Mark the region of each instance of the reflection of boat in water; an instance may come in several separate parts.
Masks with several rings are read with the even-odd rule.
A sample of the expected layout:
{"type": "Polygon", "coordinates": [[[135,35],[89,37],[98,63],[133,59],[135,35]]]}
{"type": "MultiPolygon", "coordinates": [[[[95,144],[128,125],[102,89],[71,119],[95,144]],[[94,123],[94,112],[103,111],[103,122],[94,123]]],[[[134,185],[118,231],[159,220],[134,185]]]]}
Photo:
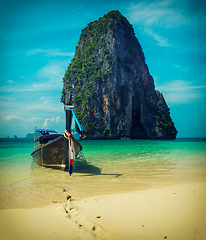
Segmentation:
{"type": "Polygon", "coordinates": [[[35,128],[34,139],[34,143],[38,142],[38,146],[34,148],[36,149],[31,153],[31,155],[36,163],[42,166],[47,167],[55,168],[63,170],[67,170],[69,167],[70,175],[72,174],[73,167],[73,163],[82,149],[81,144],[72,136],[71,131],[71,125],[72,117],[73,115],[81,131],[83,127],[79,123],[74,113],[74,106],[65,106],[66,116],[66,127],[64,135],[58,134],[53,130],[43,129],[39,129],[35,128]],[[36,135],[40,134],[42,135],[36,139],[36,135]]]}

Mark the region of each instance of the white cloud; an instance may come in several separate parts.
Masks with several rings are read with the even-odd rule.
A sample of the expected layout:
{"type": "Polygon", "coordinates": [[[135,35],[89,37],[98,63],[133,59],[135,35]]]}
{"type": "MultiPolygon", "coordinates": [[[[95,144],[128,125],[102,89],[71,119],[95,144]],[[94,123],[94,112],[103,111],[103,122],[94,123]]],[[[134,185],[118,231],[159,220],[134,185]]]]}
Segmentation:
{"type": "Polygon", "coordinates": [[[31,111],[32,112],[36,111],[40,112],[45,113],[49,112],[50,113],[54,112],[59,114],[60,113],[64,112],[63,109],[63,104],[59,100],[58,95],[53,98],[52,96],[48,97],[41,98],[38,100],[36,100],[35,104],[32,104],[28,105],[27,103],[23,103],[21,104],[21,108],[22,108],[27,112],[31,111]]]}
{"type": "Polygon", "coordinates": [[[168,42],[168,40],[167,39],[162,37],[156,33],[154,32],[152,32],[154,31],[148,28],[145,28],[145,32],[150,36],[154,38],[158,43],[158,45],[163,46],[171,46],[168,42]]]}
{"type": "Polygon", "coordinates": [[[174,28],[183,24],[185,24],[189,22],[180,12],[177,8],[173,8],[171,5],[176,1],[172,0],[163,0],[161,1],[153,2],[147,3],[149,2],[141,2],[137,4],[131,4],[127,9],[129,13],[127,15],[128,18],[132,24],[137,24],[143,26],[144,30],[144,32],[155,39],[158,43],[158,45],[163,46],[170,46],[167,39],[164,37],[160,36],[154,28],[157,29],[157,28],[161,29],[168,28],[174,28]]]}
{"type": "Polygon", "coordinates": [[[2,104],[2,100],[5,101],[13,101],[14,99],[10,97],[0,96],[0,106],[4,105],[2,104]]]}
{"type": "Polygon", "coordinates": [[[7,115],[9,116],[4,116],[0,119],[3,121],[8,122],[14,120],[21,120],[21,121],[23,120],[25,122],[35,122],[41,118],[37,117],[28,117],[26,120],[23,116],[11,115],[7,115]]]}
{"type": "Polygon", "coordinates": [[[66,61],[61,62],[57,61],[51,61],[50,63],[45,66],[41,68],[37,74],[40,77],[47,78],[53,81],[57,79],[58,77],[58,82],[62,82],[61,81],[63,75],[63,73],[66,67],[65,64],[66,62],[68,65],[68,61],[64,62],[66,61]],[[60,77],[61,77],[60,80],[59,77],[60,77]]]}
{"type": "Polygon", "coordinates": [[[63,52],[59,49],[35,49],[27,52],[27,56],[33,55],[41,53],[46,54],[48,56],[65,56],[72,57],[74,56],[74,52],[63,52]]]}
{"type": "Polygon", "coordinates": [[[42,126],[42,128],[48,128],[53,126],[53,123],[57,123],[59,121],[60,117],[58,116],[59,117],[54,118],[56,117],[48,118],[44,121],[44,122],[42,126]]]}
{"type": "Polygon", "coordinates": [[[171,5],[176,1],[170,0],[161,0],[163,1],[154,2],[150,3],[144,2],[136,4],[137,5],[131,4],[128,9],[129,13],[128,16],[131,22],[135,24],[135,23],[142,24],[142,23],[147,26],[155,26],[169,28],[175,27],[178,25],[184,24],[188,22],[188,21],[176,8],[172,8],[171,5]]]}
{"type": "Polygon", "coordinates": [[[23,119],[21,117],[12,115],[8,115],[10,116],[5,116],[0,119],[4,121],[9,121],[15,119],[23,119]]]}
{"type": "Polygon", "coordinates": [[[198,85],[193,85],[193,82],[188,82],[184,80],[174,80],[174,81],[167,83],[163,85],[157,86],[157,89],[163,93],[166,99],[167,103],[176,104],[188,103],[194,101],[198,100],[204,97],[204,95],[201,91],[201,90],[206,88],[206,85],[196,86],[198,85]]]}
{"type": "Polygon", "coordinates": [[[54,94],[46,95],[41,96],[42,92],[38,93],[31,93],[32,96],[28,98],[28,93],[24,93],[20,94],[19,93],[13,94],[14,100],[9,102],[9,104],[4,100],[0,100],[1,111],[0,122],[0,135],[4,137],[6,135],[14,136],[11,134],[15,134],[19,137],[21,136],[23,137],[29,132],[33,131],[34,126],[42,127],[42,123],[49,128],[55,129],[59,132],[63,132],[65,125],[65,116],[63,104],[59,100],[58,94],[54,94]],[[45,120],[48,118],[47,122],[45,120]]]}
{"type": "Polygon", "coordinates": [[[62,79],[64,75],[66,69],[68,65],[68,60],[53,60],[55,61],[51,61],[46,65],[44,66],[37,72],[32,76],[28,77],[28,82],[33,82],[33,83],[29,85],[23,84],[24,85],[19,84],[19,85],[12,84],[5,85],[0,87],[0,92],[19,92],[40,91],[48,91],[57,90],[61,91],[62,89],[62,79]]]}
{"type": "Polygon", "coordinates": [[[42,126],[42,128],[47,128],[50,120],[48,117],[44,122],[42,126]]]}
{"type": "Polygon", "coordinates": [[[51,122],[54,122],[55,120],[55,118],[53,116],[51,119],[51,122]]]}
{"type": "Polygon", "coordinates": [[[32,117],[28,119],[28,121],[32,122],[36,122],[41,118],[37,117],[32,117]]]}
{"type": "Polygon", "coordinates": [[[61,92],[62,86],[62,79],[64,75],[66,67],[68,66],[68,60],[58,61],[54,60],[56,61],[51,61],[46,65],[41,68],[33,77],[35,80],[36,78],[36,82],[31,85],[30,87],[24,89],[27,91],[45,91],[58,90],[58,88],[61,92]],[[39,83],[38,79],[42,80],[39,83]]]}

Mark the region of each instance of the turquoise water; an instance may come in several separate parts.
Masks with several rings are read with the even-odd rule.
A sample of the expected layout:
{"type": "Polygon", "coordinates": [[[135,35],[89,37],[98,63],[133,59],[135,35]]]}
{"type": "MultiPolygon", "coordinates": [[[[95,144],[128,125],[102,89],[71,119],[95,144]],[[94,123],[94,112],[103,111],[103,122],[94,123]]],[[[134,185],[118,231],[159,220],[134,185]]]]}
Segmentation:
{"type": "Polygon", "coordinates": [[[52,201],[65,201],[65,194],[69,194],[74,198],[88,197],[94,195],[128,192],[145,189],[164,186],[176,183],[206,179],[206,140],[202,139],[153,140],[131,140],[81,141],[83,148],[83,152],[87,160],[87,163],[76,161],[74,172],[70,178],[68,172],[38,166],[33,160],[30,154],[33,150],[33,141],[24,139],[1,139],[0,144],[0,209],[7,208],[27,208],[38,207],[52,204],[52,201]]]}

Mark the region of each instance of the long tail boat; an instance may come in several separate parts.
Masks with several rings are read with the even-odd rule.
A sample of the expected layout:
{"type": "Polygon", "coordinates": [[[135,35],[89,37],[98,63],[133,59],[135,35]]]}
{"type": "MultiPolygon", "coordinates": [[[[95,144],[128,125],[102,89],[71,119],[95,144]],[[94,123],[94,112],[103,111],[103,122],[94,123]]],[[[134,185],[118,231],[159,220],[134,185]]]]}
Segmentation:
{"type": "Polygon", "coordinates": [[[78,121],[75,115],[74,110],[74,106],[69,106],[65,105],[66,119],[66,128],[64,134],[57,134],[57,132],[53,130],[45,129],[37,129],[35,126],[34,139],[34,150],[31,155],[36,163],[41,166],[54,168],[64,170],[64,171],[69,170],[71,176],[73,169],[73,163],[82,149],[82,145],[72,136],[71,129],[72,118],[73,116],[81,132],[83,129],[81,125],[78,121]],[[36,135],[38,135],[40,134],[42,135],[36,138],[36,135]],[[35,146],[37,142],[37,147],[35,146]]]}

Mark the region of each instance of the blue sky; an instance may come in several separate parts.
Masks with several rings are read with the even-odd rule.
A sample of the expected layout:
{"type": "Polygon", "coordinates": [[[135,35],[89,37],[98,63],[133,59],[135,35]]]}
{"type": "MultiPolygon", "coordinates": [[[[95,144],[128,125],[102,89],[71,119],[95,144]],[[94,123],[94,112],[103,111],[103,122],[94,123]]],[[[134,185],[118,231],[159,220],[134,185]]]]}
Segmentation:
{"type": "Polygon", "coordinates": [[[63,105],[60,101],[62,86],[62,78],[74,54],[76,45],[82,29],[90,22],[95,20],[112,10],[118,10],[132,23],[136,35],[143,49],[150,72],[155,82],[156,89],[162,92],[171,111],[172,118],[178,131],[178,137],[206,137],[206,43],[206,0],[165,0],[161,1],[139,0],[107,0],[101,1],[85,0],[79,1],[51,0],[0,0],[0,112],[0,137],[12,136],[24,137],[28,133],[33,133],[34,126],[52,128],[62,133],[65,127],[65,120],[63,105]]]}

